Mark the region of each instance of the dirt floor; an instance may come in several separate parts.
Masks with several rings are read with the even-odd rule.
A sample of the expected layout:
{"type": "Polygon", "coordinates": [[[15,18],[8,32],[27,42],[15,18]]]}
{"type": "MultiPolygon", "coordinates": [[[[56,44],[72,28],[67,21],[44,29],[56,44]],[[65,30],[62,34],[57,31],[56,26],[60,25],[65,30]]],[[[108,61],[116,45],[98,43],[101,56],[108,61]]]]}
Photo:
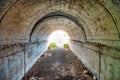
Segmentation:
{"type": "Polygon", "coordinates": [[[67,49],[57,48],[59,49],[51,49],[50,51],[50,49],[45,52],[39,59],[29,72],[23,77],[23,80],[95,80],[93,79],[94,77],[81,62],[81,61],[77,59],[77,58],[73,53],[71,50],[67,49]]]}

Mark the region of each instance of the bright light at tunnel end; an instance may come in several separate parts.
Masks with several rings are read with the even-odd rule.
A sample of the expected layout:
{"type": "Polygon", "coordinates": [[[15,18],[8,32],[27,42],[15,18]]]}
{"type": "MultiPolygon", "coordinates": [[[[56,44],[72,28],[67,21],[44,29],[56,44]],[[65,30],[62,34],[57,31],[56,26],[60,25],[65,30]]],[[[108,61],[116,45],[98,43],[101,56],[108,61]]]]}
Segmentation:
{"type": "Polygon", "coordinates": [[[58,46],[56,47],[63,48],[64,46],[64,44],[69,44],[69,36],[65,31],[61,30],[57,30],[53,32],[52,32],[49,37],[48,40],[48,45],[50,45],[50,43],[54,43],[58,46]]]}

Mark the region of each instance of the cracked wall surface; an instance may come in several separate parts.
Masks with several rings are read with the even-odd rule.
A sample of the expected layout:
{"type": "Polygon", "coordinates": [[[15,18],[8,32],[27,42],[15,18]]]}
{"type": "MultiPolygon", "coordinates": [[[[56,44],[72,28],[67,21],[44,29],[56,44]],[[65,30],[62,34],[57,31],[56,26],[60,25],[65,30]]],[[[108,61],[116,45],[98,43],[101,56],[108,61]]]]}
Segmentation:
{"type": "Polygon", "coordinates": [[[120,75],[120,15],[120,1],[118,0],[1,0],[0,3],[0,80],[21,80],[21,79],[24,75],[32,66],[40,56],[47,48],[47,42],[48,37],[53,31],[61,29],[68,33],[70,37],[70,43],[71,41],[70,47],[71,49],[78,57],[89,69],[99,80],[119,80],[120,78],[119,73],[120,75]]]}

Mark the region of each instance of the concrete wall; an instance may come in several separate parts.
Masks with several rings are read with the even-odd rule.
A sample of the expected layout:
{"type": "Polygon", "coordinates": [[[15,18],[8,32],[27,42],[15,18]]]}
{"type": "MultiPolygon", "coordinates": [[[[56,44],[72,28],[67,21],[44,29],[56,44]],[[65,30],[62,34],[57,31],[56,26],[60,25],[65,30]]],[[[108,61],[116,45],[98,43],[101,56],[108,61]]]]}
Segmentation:
{"type": "Polygon", "coordinates": [[[0,80],[21,80],[21,79],[24,75],[33,65],[37,60],[46,48],[45,45],[45,41],[40,41],[42,42],[38,42],[27,44],[29,43],[23,44],[19,44],[11,45],[3,46],[0,50],[0,80]]]}
{"type": "Polygon", "coordinates": [[[96,74],[96,77],[100,80],[119,80],[120,78],[119,74],[120,72],[120,61],[119,56],[120,56],[119,52],[120,53],[117,49],[113,47],[109,47],[105,45],[94,43],[84,43],[77,41],[73,41],[73,45],[71,49],[75,52],[79,59],[83,61],[83,62],[91,71],[91,73],[92,71],[95,76],[96,74]]]}
{"type": "Polygon", "coordinates": [[[19,80],[23,77],[24,73],[28,71],[38,58],[45,50],[47,46],[47,39],[51,32],[60,29],[65,31],[69,34],[71,43],[71,48],[75,53],[78,57],[96,76],[99,80],[119,80],[120,78],[119,76],[120,72],[120,5],[120,1],[118,0],[0,0],[0,80],[19,80]]]}

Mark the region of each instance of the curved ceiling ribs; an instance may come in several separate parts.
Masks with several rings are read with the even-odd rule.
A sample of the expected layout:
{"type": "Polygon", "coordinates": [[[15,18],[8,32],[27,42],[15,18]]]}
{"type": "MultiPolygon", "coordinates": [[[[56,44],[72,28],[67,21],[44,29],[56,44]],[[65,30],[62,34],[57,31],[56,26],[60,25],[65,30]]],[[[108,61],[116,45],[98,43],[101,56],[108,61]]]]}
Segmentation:
{"type": "Polygon", "coordinates": [[[7,9],[5,9],[5,10],[2,14],[2,16],[0,16],[0,24],[1,22],[9,10],[10,9],[20,0],[16,0],[14,1],[13,2],[10,6],[9,5],[7,9]]]}
{"type": "Polygon", "coordinates": [[[58,11],[57,12],[53,12],[46,15],[41,18],[37,21],[33,27],[29,36],[29,41],[31,41],[31,37],[34,31],[38,24],[41,24],[42,22],[51,18],[66,18],[70,20],[80,27],[81,28],[83,32],[85,37],[85,41],[87,41],[86,34],[84,29],[80,23],[76,18],[69,14],[58,11]]]}
{"type": "Polygon", "coordinates": [[[116,29],[118,33],[118,37],[120,38],[120,32],[116,22],[113,16],[109,10],[107,9],[108,8],[104,6],[106,5],[103,5],[100,1],[96,0],[99,5],[104,8],[105,11],[109,14],[112,19],[114,24],[115,24],[116,29]]]}

